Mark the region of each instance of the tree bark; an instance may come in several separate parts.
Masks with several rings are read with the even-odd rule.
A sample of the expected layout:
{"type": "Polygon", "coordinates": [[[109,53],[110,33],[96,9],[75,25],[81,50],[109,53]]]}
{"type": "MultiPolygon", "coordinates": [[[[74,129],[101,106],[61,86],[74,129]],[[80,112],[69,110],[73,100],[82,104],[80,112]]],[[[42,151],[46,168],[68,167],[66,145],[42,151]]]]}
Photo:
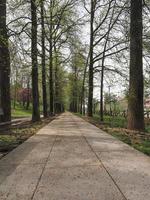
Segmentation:
{"type": "Polygon", "coordinates": [[[77,68],[76,63],[75,61],[74,70],[74,89],[73,93],[74,99],[74,113],[77,113],[78,111],[78,98],[77,100],[78,96],[78,89],[77,82],[78,84],[77,72],[77,68]]]}
{"type": "Polygon", "coordinates": [[[38,81],[38,70],[37,53],[38,53],[37,50],[37,11],[36,0],[31,0],[31,9],[32,27],[31,39],[32,41],[31,49],[32,65],[32,90],[33,106],[32,117],[32,121],[38,121],[40,120],[39,103],[39,98],[38,81]]]}
{"type": "Polygon", "coordinates": [[[49,44],[50,48],[49,55],[49,84],[50,100],[50,115],[53,115],[54,113],[54,95],[53,80],[53,38],[52,34],[53,24],[52,24],[53,22],[52,17],[53,19],[53,15],[52,11],[53,7],[53,1],[51,0],[50,5],[50,40],[49,44]]]}
{"type": "Polygon", "coordinates": [[[42,39],[41,37],[42,41],[42,84],[43,100],[43,114],[45,118],[48,116],[47,109],[47,97],[46,82],[46,73],[45,58],[45,32],[44,17],[44,0],[41,0],[41,21],[42,35],[42,39]]]}
{"type": "Polygon", "coordinates": [[[83,79],[82,83],[81,98],[80,110],[80,114],[86,115],[85,114],[84,109],[85,111],[84,107],[85,105],[85,83],[87,70],[89,61],[89,55],[90,55],[89,53],[86,61],[86,64],[84,70],[83,79]]]}
{"type": "Polygon", "coordinates": [[[55,62],[55,93],[54,91],[55,95],[54,94],[55,98],[55,102],[54,100],[55,104],[54,108],[55,112],[54,110],[55,113],[60,113],[61,111],[61,102],[59,102],[59,89],[60,91],[59,84],[59,76],[58,72],[59,74],[58,61],[58,54],[56,46],[56,42],[54,40],[54,48],[55,62]]]}
{"type": "Polygon", "coordinates": [[[18,81],[17,83],[18,76],[18,72],[16,68],[16,74],[14,86],[14,96],[13,109],[17,108],[16,107],[17,95],[17,85],[18,81]]]}
{"type": "Polygon", "coordinates": [[[27,86],[27,99],[26,106],[26,110],[29,110],[30,102],[30,77],[28,77],[27,86]]]}
{"type": "Polygon", "coordinates": [[[1,107],[3,112],[3,115],[0,116],[0,120],[1,122],[10,121],[11,119],[11,107],[10,88],[10,59],[9,50],[8,45],[9,47],[8,40],[7,30],[6,23],[6,0],[1,0],[0,3],[0,77],[1,75],[0,82],[0,90],[1,96],[0,94],[1,100],[0,98],[1,103],[1,107]]]}
{"type": "Polygon", "coordinates": [[[93,29],[94,17],[95,11],[94,0],[91,0],[91,11],[90,15],[91,13],[90,26],[90,56],[89,71],[89,87],[88,102],[88,116],[92,117],[93,115],[93,46],[94,36],[93,29]]]}
{"type": "Polygon", "coordinates": [[[130,40],[130,85],[129,89],[128,110],[128,129],[137,130],[144,130],[144,116],[143,95],[143,75],[142,46],[142,35],[143,31],[142,18],[142,0],[131,0],[131,15],[130,40]]]}

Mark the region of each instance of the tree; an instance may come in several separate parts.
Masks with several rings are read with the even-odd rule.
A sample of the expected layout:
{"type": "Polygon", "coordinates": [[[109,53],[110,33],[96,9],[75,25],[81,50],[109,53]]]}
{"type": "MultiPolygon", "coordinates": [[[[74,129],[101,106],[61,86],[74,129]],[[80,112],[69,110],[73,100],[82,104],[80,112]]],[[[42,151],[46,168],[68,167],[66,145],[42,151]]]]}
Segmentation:
{"type": "Polygon", "coordinates": [[[38,68],[37,55],[38,51],[37,50],[37,9],[36,0],[31,0],[31,14],[32,24],[31,39],[32,43],[31,48],[32,53],[31,51],[32,63],[32,88],[33,104],[32,121],[38,121],[40,120],[39,103],[39,98],[38,81],[38,68]]]}
{"type": "Polygon", "coordinates": [[[142,34],[143,30],[142,15],[142,5],[143,1],[141,0],[131,0],[131,15],[130,36],[130,84],[129,88],[128,107],[128,129],[139,130],[144,130],[144,117],[143,98],[143,72],[142,51],[142,34]]]}
{"type": "Polygon", "coordinates": [[[45,31],[44,16],[44,0],[41,0],[41,22],[42,34],[41,38],[42,42],[42,57],[41,55],[42,59],[42,90],[43,94],[42,92],[43,96],[43,113],[44,117],[47,117],[48,113],[47,112],[47,98],[46,83],[46,71],[45,56],[45,31]]]}
{"type": "Polygon", "coordinates": [[[10,121],[11,119],[11,109],[10,90],[10,58],[8,46],[8,37],[6,23],[6,0],[1,0],[0,3],[0,94],[0,99],[2,111],[0,119],[1,122],[10,121]]]}
{"type": "Polygon", "coordinates": [[[83,107],[83,102],[84,102],[83,98],[85,98],[85,95],[82,94],[85,93],[85,78],[86,74],[85,69],[86,62],[85,49],[82,45],[82,44],[76,33],[72,39],[70,47],[71,54],[69,79],[70,93],[69,91],[70,105],[70,111],[73,112],[78,113],[76,112],[81,112],[81,111],[83,107]],[[83,82],[84,80],[84,84],[83,82]]]}
{"type": "Polygon", "coordinates": [[[50,115],[53,115],[54,113],[54,92],[53,77],[53,25],[54,27],[53,22],[53,12],[54,0],[51,0],[50,3],[50,26],[49,30],[50,28],[49,33],[50,37],[49,42],[49,85],[50,101],[50,115]]]}
{"type": "Polygon", "coordinates": [[[93,25],[94,21],[95,9],[95,1],[93,0],[91,0],[91,4],[90,19],[90,53],[89,58],[90,56],[89,67],[89,88],[88,103],[88,116],[92,117],[93,113],[93,46],[94,38],[93,25]]]}
{"type": "Polygon", "coordinates": [[[105,58],[111,57],[114,55],[127,49],[128,48],[124,45],[126,44],[126,40],[120,40],[120,37],[116,38],[114,31],[115,33],[119,35],[117,30],[118,21],[120,21],[121,16],[124,9],[126,5],[127,1],[124,0],[123,2],[119,3],[115,0],[109,0],[99,1],[91,0],[87,1],[83,0],[84,2],[84,6],[86,10],[90,17],[89,22],[90,20],[90,41],[89,50],[90,54],[89,59],[89,83],[88,106],[88,115],[91,116],[93,115],[93,92],[94,86],[93,82],[95,82],[96,75],[96,72],[101,72],[101,103],[100,108],[101,106],[101,110],[100,117],[102,122],[103,120],[103,97],[104,75],[104,71],[105,67],[104,64],[108,63],[104,61],[107,59],[105,58]],[[90,5],[90,8],[88,8],[88,5],[90,5]],[[110,35],[110,32],[114,32],[110,35]]]}
{"type": "Polygon", "coordinates": [[[112,7],[114,7],[112,13],[112,17],[111,15],[110,21],[108,25],[108,29],[107,29],[108,31],[106,37],[106,39],[104,45],[103,55],[102,60],[101,75],[101,79],[100,94],[100,121],[103,122],[104,118],[104,110],[103,112],[104,108],[103,96],[104,84],[104,76],[105,60],[105,53],[107,48],[107,44],[109,40],[110,30],[111,32],[111,26],[114,15],[114,10],[116,2],[115,2],[114,6],[112,7]]]}
{"type": "Polygon", "coordinates": [[[85,89],[86,77],[88,65],[89,59],[89,53],[86,59],[86,62],[84,68],[83,78],[82,83],[81,97],[80,114],[86,115],[85,114],[85,89]]]}

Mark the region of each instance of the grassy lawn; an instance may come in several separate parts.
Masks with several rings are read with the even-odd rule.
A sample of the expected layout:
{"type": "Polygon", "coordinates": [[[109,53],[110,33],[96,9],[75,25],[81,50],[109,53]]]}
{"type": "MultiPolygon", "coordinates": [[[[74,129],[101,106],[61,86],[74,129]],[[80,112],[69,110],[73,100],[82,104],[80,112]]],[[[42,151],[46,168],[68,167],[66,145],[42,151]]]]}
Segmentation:
{"type": "MultiPolygon", "coordinates": [[[[120,116],[115,117],[109,116],[104,116],[104,124],[105,124],[110,127],[126,128],[127,124],[127,120],[123,117],[118,117],[120,116]]],[[[98,115],[94,115],[91,119],[89,118],[90,120],[99,124],[100,120],[99,116],[98,115]]],[[[80,113],[76,113],[77,116],[82,117],[83,117],[80,113]]],[[[150,127],[149,128],[150,130],[150,127]]]]}
{"type": "Polygon", "coordinates": [[[146,128],[145,132],[131,131],[126,129],[127,121],[125,118],[121,117],[117,117],[105,116],[104,119],[104,124],[100,123],[100,120],[98,115],[95,115],[91,118],[77,114],[77,115],[81,117],[87,121],[95,125],[99,128],[103,130],[120,140],[124,142],[145,154],[150,156],[150,122],[147,121],[146,124],[146,128]]]}
{"type": "MultiPolygon", "coordinates": [[[[116,117],[110,116],[104,116],[104,123],[109,124],[110,127],[115,127],[126,128],[127,124],[127,120],[123,117],[117,116],[116,117]]],[[[98,115],[94,115],[93,118],[95,121],[99,122],[100,120],[98,115]]]]}
{"type": "Polygon", "coordinates": [[[15,109],[12,109],[12,118],[16,118],[27,117],[31,117],[32,115],[32,110],[30,109],[31,110],[26,110],[22,107],[18,105],[17,105],[15,109]]]}
{"type": "Polygon", "coordinates": [[[5,135],[0,135],[0,152],[3,153],[4,153],[15,147],[17,144],[17,140],[15,136],[5,135]]]}

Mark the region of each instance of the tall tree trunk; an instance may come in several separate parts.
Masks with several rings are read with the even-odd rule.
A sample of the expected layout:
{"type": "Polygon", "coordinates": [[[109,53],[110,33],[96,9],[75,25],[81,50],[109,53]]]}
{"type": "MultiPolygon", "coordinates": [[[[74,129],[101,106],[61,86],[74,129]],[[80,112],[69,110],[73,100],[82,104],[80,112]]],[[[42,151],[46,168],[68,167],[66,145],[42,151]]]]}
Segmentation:
{"type": "Polygon", "coordinates": [[[32,27],[32,34],[31,32],[32,38],[31,54],[32,60],[32,90],[33,104],[32,121],[38,121],[40,120],[39,103],[39,98],[38,81],[38,70],[37,53],[37,14],[36,12],[37,8],[36,4],[36,0],[31,0],[31,9],[32,27]]]}
{"type": "Polygon", "coordinates": [[[61,112],[60,105],[61,102],[59,102],[59,78],[58,71],[59,73],[58,64],[58,57],[57,52],[56,43],[54,40],[54,48],[55,62],[55,113],[60,113],[61,112]]]}
{"type": "Polygon", "coordinates": [[[10,88],[10,59],[9,50],[8,46],[9,46],[8,42],[8,38],[6,24],[6,0],[1,0],[0,3],[0,76],[1,74],[0,83],[0,90],[1,96],[0,94],[1,100],[0,98],[1,104],[1,108],[3,112],[3,115],[1,115],[0,120],[1,122],[10,121],[11,119],[11,107],[10,88]]]}
{"type": "Polygon", "coordinates": [[[27,97],[26,110],[29,110],[30,102],[30,77],[28,77],[27,86],[27,97]]]}
{"type": "Polygon", "coordinates": [[[142,34],[143,30],[142,23],[142,0],[131,0],[131,15],[130,40],[130,86],[129,90],[128,109],[128,129],[137,130],[144,130],[144,118],[143,97],[143,71],[142,50],[142,34]]]}
{"type": "MultiPolygon", "coordinates": [[[[104,69],[105,55],[105,51],[104,49],[102,61],[101,75],[101,79],[100,92],[100,121],[103,122],[104,121],[104,117],[103,106],[104,108],[103,103],[104,105],[103,101],[104,97],[103,97],[104,83],[104,69]]],[[[105,50],[105,47],[104,48],[105,50]]]]}
{"type": "Polygon", "coordinates": [[[78,80],[77,75],[78,77],[77,72],[77,67],[75,63],[74,70],[74,112],[77,113],[78,109],[78,85],[77,87],[78,80]]]}
{"type": "Polygon", "coordinates": [[[46,118],[48,114],[47,111],[47,97],[46,82],[46,73],[45,58],[45,33],[44,18],[44,0],[41,0],[41,21],[42,35],[42,39],[41,37],[42,41],[42,84],[43,100],[43,114],[45,118],[46,118]]]}
{"type": "Polygon", "coordinates": [[[85,105],[85,84],[87,69],[89,61],[89,53],[86,61],[86,64],[84,70],[83,80],[82,83],[81,98],[80,110],[80,114],[83,114],[84,116],[85,112],[83,112],[84,108],[83,108],[85,105]]]}
{"type": "Polygon", "coordinates": [[[13,109],[17,108],[16,107],[17,95],[17,85],[18,81],[17,83],[18,76],[18,72],[16,68],[16,74],[15,81],[14,85],[15,83],[14,88],[14,96],[13,109]]]}
{"type": "Polygon", "coordinates": [[[89,71],[89,87],[88,102],[88,116],[90,116],[90,118],[93,114],[93,42],[94,38],[93,27],[94,17],[95,11],[94,0],[91,0],[91,12],[90,27],[90,56],[89,71]]]}
{"type": "Polygon", "coordinates": [[[53,21],[52,19],[53,17],[53,12],[52,14],[53,5],[53,1],[51,0],[50,5],[50,39],[49,46],[50,44],[49,60],[49,84],[50,100],[50,115],[53,115],[54,113],[54,93],[53,89],[54,91],[53,84],[53,38],[52,34],[53,24],[52,25],[53,21]]]}

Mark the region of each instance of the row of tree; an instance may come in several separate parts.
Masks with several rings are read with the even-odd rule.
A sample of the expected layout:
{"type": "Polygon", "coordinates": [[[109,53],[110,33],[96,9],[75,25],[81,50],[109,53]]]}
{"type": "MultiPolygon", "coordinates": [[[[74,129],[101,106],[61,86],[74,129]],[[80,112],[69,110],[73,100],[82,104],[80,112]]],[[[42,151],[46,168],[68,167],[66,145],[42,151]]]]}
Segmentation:
{"type": "Polygon", "coordinates": [[[10,91],[14,87],[13,98],[15,103],[18,95],[17,92],[17,83],[20,85],[21,73],[26,80],[28,81],[27,88],[22,88],[23,91],[30,90],[30,83],[31,81],[32,93],[32,120],[36,121],[40,120],[40,94],[42,89],[42,97],[43,113],[44,117],[52,115],[56,112],[60,112],[64,110],[64,101],[63,92],[65,83],[64,76],[64,70],[62,66],[65,66],[69,58],[69,55],[66,56],[64,49],[70,47],[73,33],[77,23],[74,17],[73,5],[77,2],[73,0],[63,1],[53,0],[49,2],[42,0],[32,0],[27,2],[19,1],[2,1],[0,4],[1,17],[0,31],[1,29],[0,37],[1,35],[0,41],[1,45],[0,54],[1,61],[0,66],[2,66],[0,74],[1,78],[0,90],[1,92],[1,121],[9,121],[11,118],[11,96],[10,91]],[[10,74],[10,68],[12,68],[12,73],[10,74]],[[6,13],[6,4],[8,12],[6,13]],[[10,77],[12,81],[10,85],[10,77]],[[39,86],[40,80],[42,84],[39,86]],[[6,25],[6,18],[8,22],[6,25]],[[12,51],[8,52],[10,48],[12,51]],[[14,11],[19,11],[15,13],[14,11]]]}
{"type": "Polygon", "coordinates": [[[89,88],[88,97],[88,116],[92,117],[93,113],[93,83],[95,63],[101,60],[100,67],[101,74],[100,105],[100,118],[103,122],[103,116],[104,108],[103,101],[104,77],[104,72],[109,69],[105,66],[105,61],[107,57],[117,53],[122,52],[128,48],[125,44],[130,40],[130,64],[129,68],[130,70],[129,83],[128,106],[128,128],[131,129],[144,130],[144,113],[143,96],[144,92],[143,77],[143,44],[142,40],[143,36],[143,19],[142,21],[143,13],[143,1],[141,0],[133,1],[135,0],[127,1],[122,1],[122,3],[118,4],[118,1],[108,1],[103,1],[102,5],[100,1],[91,1],[89,11],[85,4],[86,9],[90,16],[90,36],[89,71],[89,81],[88,90],[89,88]],[[112,29],[117,29],[118,23],[123,22],[120,18],[121,16],[125,16],[127,9],[130,14],[130,32],[128,38],[123,38],[127,41],[118,40],[110,46],[110,44],[112,41],[112,35],[110,33],[114,30],[112,29]],[[101,7],[105,5],[105,9],[104,15],[101,20],[96,21],[97,13],[101,7]],[[103,50],[95,53],[94,49],[103,39],[103,50]],[[109,50],[115,48],[115,51],[109,53],[109,50]],[[102,32],[103,27],[104,23],[105,32],[102,32]],[[116,51],[116,46],[119,47],[116,51]]]}
{"type": "Polygon", "coordinates": [[[22,74],[28,84],[23,89],[32,89],[32,120],[36,121],[40,120],[40,105],[42,104],[42,110],[44,117],[63,111],[65,106],[73,112],[79,112],[84,115],[87,109],[88,116],[93,117],[95,88],[100,87],[100,121],[104,121],[104,92],[107,81],[111,85],[111,80],[127,84],[128,91],[128,129],[144,130],[144,119],[143,96],[144,92],[143,65],[143,57],[145,66],[149,66],[149,49],[147,44],[149,33],[147,29],[149,6],[149,1],[143,2],[143,0],[121,0],[123,1],[115,0],[76,0],[49,0],[31,0],[26,2],[22,1],[10,1],[2,0],[0,3],[0,96],[0,117],[0,121],[9,121],[11,118],[11,96],[10,91],[13,87],[14,93],[13,97],[16,99],[17,84],[20,85],[22,74]],[[6,17],[8,22],[6,25],[6,17]],[[12,72],[10,75],[10,67],[12,72]]]}
{"type": "MultiPolygon", "coordinates": [[[[76,75],[78,71],[82,65],[75,62],[74,60],[75,66],[73,75],[72,88],[72,93],[71,97],[73,98],[70,105],[70,110],[74,112],[80,112],[81,114],[85,114],[85,105],[87,102],[87,113],[89,117],[93,116],[95,106],[94,99],[95,78],[100,75],[100,121],[104,121],[104,88],[106,76],[108,72],[111,72],[113,77],[116,74],[127,79],[128,85],[128,129],[144,130],[144,105],[143,101],[144,95],[144,83],[143,60],[143,56],[146,61],[146,56],[143,55],[143,43],[148,41],[143,41],[143,35],[147,39],[149,33],[143,31],[143,21],[146,22],[145,16],[147,16],[147,9],[149,12],[148,1],[144,4],[143,0],[131,1],[126,0],[122,1],[112,0],[96,1],[92,0],[89,1],[83,1],[84,7],[87,13],[87,19],[89,23],[89,32],[90,38],[89,47],[86,53],[86,58],[83,63],[84,71],[82,67],[81,77],[76,75]],[[125,66],[121,66],[119,70],[117,63],[120,65],[129,64],[128,70],[124,70],[125,66]],[[112,66],[112,62],[115,65],[116,67],[112,66]],[[126,60],[127,57],[130,60],[126,60]]],[[[75,54],[78,62],[82,59],[75,54]]],[[[81,54],[80,49],[76,47],[79,54],[81,54]]],[[[145,52],[148,48],[144,49],[145,52]]]]}

